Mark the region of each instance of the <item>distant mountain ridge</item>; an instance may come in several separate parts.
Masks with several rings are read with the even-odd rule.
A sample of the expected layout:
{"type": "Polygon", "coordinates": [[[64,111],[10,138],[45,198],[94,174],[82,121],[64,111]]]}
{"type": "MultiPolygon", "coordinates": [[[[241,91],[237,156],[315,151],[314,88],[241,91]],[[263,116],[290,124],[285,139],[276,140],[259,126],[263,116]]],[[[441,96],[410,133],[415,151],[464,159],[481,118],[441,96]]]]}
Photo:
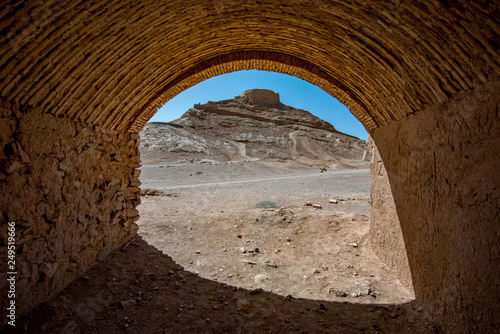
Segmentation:
{"type": "Polygon", "coordinates": [[[304,110],[294,108],[281,103],[278,94],[269,90],[256,89],[246,91],[232,99],[202,104],[196,104],[178,119],[168,123],[152,122],[147,124],[141,132],[141,154],[143,161],[147,162],[202,158],[220,161],[235,161],[269,159],[288,160],[295,160],[307,163],[319,160],[327,162],[343,162],[347,160],[366,160],[368,148],[366,142],[357,138],[337,131],[334,126],[304,110]]]}

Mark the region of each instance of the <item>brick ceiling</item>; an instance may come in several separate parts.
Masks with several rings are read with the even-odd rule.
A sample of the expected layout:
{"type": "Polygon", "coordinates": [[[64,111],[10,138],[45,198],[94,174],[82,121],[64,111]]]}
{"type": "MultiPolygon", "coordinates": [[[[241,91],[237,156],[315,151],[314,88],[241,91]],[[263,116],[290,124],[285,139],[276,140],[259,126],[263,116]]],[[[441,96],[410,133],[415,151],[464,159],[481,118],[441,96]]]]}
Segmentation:
{"type": "Polygon", "coordinates": [[[433,105],[444,102],[451,96],[492,79],[499,71],[499,19],[498,4],[492,1],[383,1],[354,0],[236,1],[226,0],[128,1],[102,0],[89,1],[60,0],[56,1],[11,1],[0,4],[0,81],[0,96],[6,100],[41,108],[45,111],[58,115],[62,114],[110,129],[138,131],[162,104],[183,90],[212,76],[243,69],[259,69],[291,74],[315,84],[344,103],[369,131],[433,105]]]}

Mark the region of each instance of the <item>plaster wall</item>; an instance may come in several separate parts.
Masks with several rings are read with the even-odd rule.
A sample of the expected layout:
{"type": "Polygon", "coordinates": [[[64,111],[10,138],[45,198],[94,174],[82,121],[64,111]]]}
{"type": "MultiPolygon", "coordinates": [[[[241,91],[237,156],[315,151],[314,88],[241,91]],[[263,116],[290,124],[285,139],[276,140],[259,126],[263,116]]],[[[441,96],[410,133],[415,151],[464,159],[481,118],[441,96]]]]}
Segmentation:
{"type": "MultiPolygon", "coordinates": [[[[496,332],[500,326],[500,306],[497,293],[500,289],[500,207],[500,155],[500,119],[499,111],[500,81],[494,81],[471,90],[462,92],[447,102],[417,113],[404,119],[374,130],[371,134],[376,144],[387,171],[406,248],[416,297],[448,333],[496,332]]],[[[385,252],[393,252],[391,248],[386,248],[385,252]]]]}
{"type": "MultiPolygon", "coordinates": [[[[39,303],[57,295],[65,286],[85,272],[112,251],[134,236],[137,230],[135,222],[138,218],[138,212],[135,208],[139,201],[139,171],[135,169],[139,164],[137,135],[108,130],[73,121],[62,115],[58,117],[35,109],[21,109],[15,105],[0,101],[0,227],[0,249],[7,259],[7,222],[16,222],[16,228],[16,316],[23,315],[39,303]]],[[[7,261],[2,261],[0,295],[7,296],[6,283],[7,261]]],[[[0,303],[2,314],[6,314],[7,298],[1,298],[0,303]]]]}
{"type": "Polygon", "coordinates": [[[410,270],[401,228],[394,201],[392,192],[387,173],[384,163],[371,136],[368,141],[370,154],[371,181],[370,202],[370,230],[368,236],[368,244],[379,258],[393,271],[402,284],[411,292],[413,292],[413,287],[410,270]]]}

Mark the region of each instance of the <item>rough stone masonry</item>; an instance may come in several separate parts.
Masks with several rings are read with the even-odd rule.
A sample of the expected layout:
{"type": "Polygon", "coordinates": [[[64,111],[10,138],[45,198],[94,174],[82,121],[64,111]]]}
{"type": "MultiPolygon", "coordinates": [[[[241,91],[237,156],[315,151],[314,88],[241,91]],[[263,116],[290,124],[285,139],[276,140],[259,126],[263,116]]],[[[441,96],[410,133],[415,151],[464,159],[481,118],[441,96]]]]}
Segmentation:
{"type": "MultiPolygon", "coordinates": [[[[138,212],[135,207],[139,204],[139,159],[137,151],[139,135],[108,130],[71,120],[64,116],[57,117],[37,109],[21,108],[16,104],[10,104],[3,101],[0,107],[0,194],[0,217],[2,229],[10,222],[15,222],[16,230],[16,315],[22,315],[41,302],[55,295],[68,284],[129,239],[136,233],[137,227],[134,222],[138,219],[138,212]]],[[[0,282],[1,308],[5,311],[7,300],[6,271],[3,262],[0,282]]],[[[0,234],[0,245],[7,245],[6,235],[3,230],[0,234]]]]}

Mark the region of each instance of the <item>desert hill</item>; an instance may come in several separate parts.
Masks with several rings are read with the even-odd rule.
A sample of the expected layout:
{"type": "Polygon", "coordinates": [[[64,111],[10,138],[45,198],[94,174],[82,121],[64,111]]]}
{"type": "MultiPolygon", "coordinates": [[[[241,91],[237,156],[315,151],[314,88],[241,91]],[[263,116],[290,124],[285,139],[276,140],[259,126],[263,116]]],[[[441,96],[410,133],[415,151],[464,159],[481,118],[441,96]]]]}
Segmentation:
{"type": "MultiPolygon", "coordinates": [[[[193,106],[181,118],[169,123],[151,123],[140,133],[142,162],[140,178],[143,195],[140,203],[139,235],[150,245],[170,256],[185,272],[176,279],[176,270],[167,269],[153,278],[166,277],[171,283],[158,285],[144,284],[138,279],[138,287],[152,290],[143,295],[148,301],[160,291],[174,291],[177,298],[182,285],[196,275],[205,281],[195,281],[187,291],[197,296],[194,308],[206,315],[205,310],[215,310],[213,303],[204,301],[203,297],[212,298],[214,289],[204,284],[215,281],[238,290],[245,289],[247,296],[236,302],[235,312],[247,312],[246,299],[256,294],[272,293],[266,300],[276,300],[276,304],[266,307],[257,306],[258,310],[268,309],[271,314],[285,305],[280,298],[314,299],[321,311],[332,308],[330,302],[341,304],[407,304],[413,297],[371,251],[366,241],[370,227],[369,216],[370,169],[368,161],[362,161],[366,151],[366,142],[339,132],[331,125],[304,111],[281,104],[278,94],[267,90],[249,90],[232,99],[193,106]],[[221,163],[195,163],[215,161],[221,163]]],[[[226,303],[220,299],[212,299],[221,312],[226,303]]],[[[210,321],[216,322],[218,314],[210,313],[210,321]]],[[[191,311],[175,306],[171,310],[191,311]]],[[[133,289],[134,284],[128,284],[126,289],[133,289]]],[[[149,262],[149,266],[156,266],[158,262],[149,262]]]]}
{"type": "Polygon", "coordinates": [[[178,119],[168,123],[148,123],[141,132],[141,156],[144,163],[171,162],[186,159],[208,159],[222,162],[229,161],[246,161],[274,159],[279,160],[295,160],[299,162],[309,163],[320,160],[332,163],[345,164],[352,160],[367,160],[367,143],[357,138],[337,131],[334,126],[316,117],[304,110],[294,108],[281,103],[278,94],[269,90],[255,89],[246,91],[232,99],[202,104],[196,104],[178,119]]]}

